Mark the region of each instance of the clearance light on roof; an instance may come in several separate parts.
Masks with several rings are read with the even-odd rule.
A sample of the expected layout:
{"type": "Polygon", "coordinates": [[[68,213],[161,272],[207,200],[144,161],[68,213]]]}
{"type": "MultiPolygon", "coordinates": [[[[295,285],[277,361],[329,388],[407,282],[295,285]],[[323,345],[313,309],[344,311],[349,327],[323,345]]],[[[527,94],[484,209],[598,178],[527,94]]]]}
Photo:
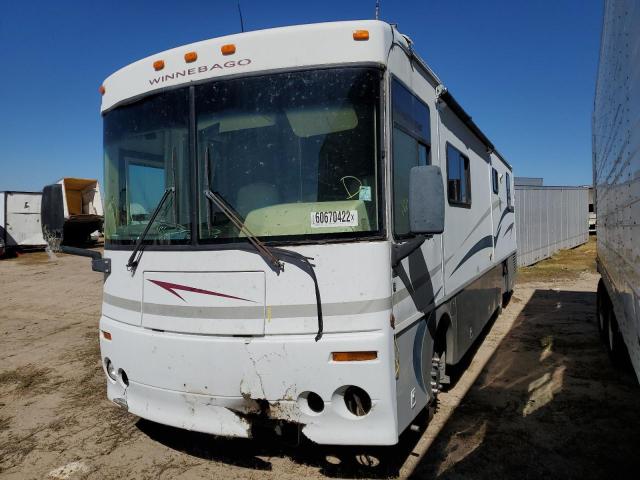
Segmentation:
{"type": "Polygon", "coordinates": [[[157,71],[161,70],[164,68],[165,64],[163,60],[158,60],[153,62],[153,68],[157,71]]]}
{"type": "Polygon", "coordinates": [[[186,52],[184,56],[185,62],[190,63],[195,62],[197,59],[197,53],[193,51],[189,52],[186,52]]]}
{"type": "Polygon", "coordinates": [[[235,53],[236,52],[236,48],[234,44],[226,44],[221,47],[221,53],[224,55],[231,55],[235,53]]]}
{"type": "Polygon", "coordinates": [[[101,85],[98,90],[101,95],[104,95],[106,91],[105,87],[102,85],[101,85]]]}
{"type": "Polygon", "coordinates": [[[352,361],[368,361],[377,359],[377,351],[357,351],[353,352],[332,352],[332,360],[337,362],[352,361]]]}
{"type": "Polygon", "coordinates": [[[357,30],[353,32],[353,39],[357,41],[367,41],[369,38],[369,34],[368,30],[357,30]]]}

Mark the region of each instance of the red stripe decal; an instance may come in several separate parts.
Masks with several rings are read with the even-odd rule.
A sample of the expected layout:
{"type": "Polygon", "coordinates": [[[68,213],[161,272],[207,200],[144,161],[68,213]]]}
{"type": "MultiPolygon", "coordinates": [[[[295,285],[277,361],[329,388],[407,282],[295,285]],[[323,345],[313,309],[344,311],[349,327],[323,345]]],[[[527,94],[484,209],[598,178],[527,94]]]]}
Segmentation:
{"type": "Polygon", "coordinates": [[[258,303],[248,299],[225,294],[213,291],[201,289],[173,283],[162,281],[149,279],[147,280],[166,290],[179,298],[184,301],[186,300],[175,290],[179,290],[208,295],[216,296],[226,298],[241,300],[254,303],[258,303]]]}

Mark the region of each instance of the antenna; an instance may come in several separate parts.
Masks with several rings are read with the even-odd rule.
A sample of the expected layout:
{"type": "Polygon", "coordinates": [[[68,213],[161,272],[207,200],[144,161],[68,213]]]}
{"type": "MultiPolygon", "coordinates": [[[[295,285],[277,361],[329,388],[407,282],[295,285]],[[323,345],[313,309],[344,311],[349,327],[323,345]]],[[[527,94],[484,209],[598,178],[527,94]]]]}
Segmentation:
{"type": "Polygon", "coordinates": [[[375,11],[375,19],[378,20],[379,20],[380,8],[380,0],[376,0],[375,11]]]}
{"type": "Polygon", "coordinates": [[[241,32],[244,32],[244,26],[242,13],[241,9],[240,0],[238,0],[237,3],[238,10],[239,14],[241,30],[241,32]]]}

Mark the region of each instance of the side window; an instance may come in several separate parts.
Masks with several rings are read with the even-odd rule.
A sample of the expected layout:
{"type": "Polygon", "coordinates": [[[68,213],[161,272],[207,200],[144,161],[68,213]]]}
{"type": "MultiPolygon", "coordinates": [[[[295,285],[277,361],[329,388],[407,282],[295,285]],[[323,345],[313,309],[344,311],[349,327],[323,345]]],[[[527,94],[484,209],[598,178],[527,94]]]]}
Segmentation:
{"type": "Polygon", "coordinates": [[[453,206],[471,207],[471,191],[470,168],[469,158],[463,154],[458,150],[449,144],[447,144],[447,184],[449,204],[453,206]]]}
{"type": "Polygon", "coordinates": [[[506,188],[507,202],[507,206],[510,207],[512,206],[511,189],[511,178],[509,173],[506,173],[506,188]]]}
{"type": "Polygon", "coordinates": [[[430,124],[429,109],[426,104],[413,94],[399,82],[395,78],[392,82],[392,90],[391,94],[393,130],[392,134],[393,150],[393,198],[394,234],[398,237],[409,235],[408,199],[409,195],[409,178],[411,167],[430,164],[430,124]]]}
{"type": "Polygon", "coordinates": [[[494,194],[499,194],[499,178],[497,170],[494,168],[492,168],[492,189],[494,194]]]}

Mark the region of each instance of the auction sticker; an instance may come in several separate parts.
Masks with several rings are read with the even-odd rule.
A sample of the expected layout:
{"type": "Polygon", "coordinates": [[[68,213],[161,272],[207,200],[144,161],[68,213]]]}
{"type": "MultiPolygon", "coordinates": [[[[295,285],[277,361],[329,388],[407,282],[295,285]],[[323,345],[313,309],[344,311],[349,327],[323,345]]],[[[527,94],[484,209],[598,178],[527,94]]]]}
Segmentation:
{"type": "Polygon", "coordinates": [[[311,212],[311,227],[314,228],[341,227],[345,226],[352,227],[358,227],[358,210],[333,210],[331,211],[325,211],[311,212]]]}

